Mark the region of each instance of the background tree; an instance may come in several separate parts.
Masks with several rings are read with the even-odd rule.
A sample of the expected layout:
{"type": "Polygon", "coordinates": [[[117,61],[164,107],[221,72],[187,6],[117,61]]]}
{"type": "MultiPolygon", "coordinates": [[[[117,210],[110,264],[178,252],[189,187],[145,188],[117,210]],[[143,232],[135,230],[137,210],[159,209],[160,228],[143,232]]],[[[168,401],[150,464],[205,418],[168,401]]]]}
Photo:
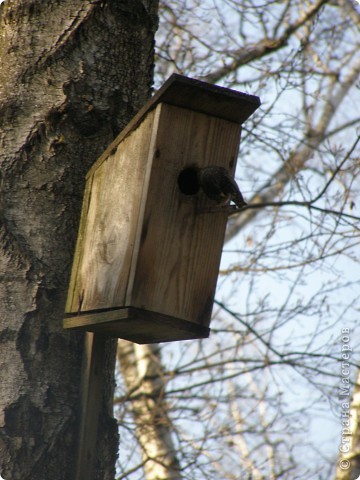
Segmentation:
{"type": "MultiPolygon", "coordinates": [[[[335,480],[350,480],[357,479],[360,474],[360,394],[360,371],[358,369],[356,383],[352,393],[352,400],[349,409],[347,405],[350,401],[350,397],[344,389],[341,396],[343,404],[341,420],[342,424],[339,452],[340,451],[338,463],[335,476],[335,480]]],[[[346,375],[348,370],[347,363],[347,358],[345,358],[343,365],[344,370],[346,375]]]]}
{"type": "MultiPolygon", "coordinates": [[[[139,0],[123,1],[111,0],[87,2],[81,1],[7,0],[0,7],[0,140],[1,182],[0,245],[1,249],[0,320],[0,372],[1,396],[0,473],[6,479],[72,479],[74,475],[78,435],[80,369],[84,335],[62,330],[62,321],[86,172],[106,147],[149,97],[153,71],[153,42],[157,21],[155,0],[139,0]]],[[[113,374],[115,355],[115,342],[109,340],[106,377],[98,445],[97,479],[113,479],[118,446],[117,429],[112,413],[113,374]]]]}
{"type": "Polygon", "coordinates": [[[122,443],[118,478],[170,479],[175,478],[202,479],[287,479],[330,478],[335,474],[340,437],[339,398],[341,348],[340,339],[342,326],[349,328],[353,349],[351,362],[354,366],[358,360],[356,323],[358,308],[359,268],[357,250],[359,243],[359,112],[353,105],[359,98],[360,55],[358,7],[351,1],[301,1],[215,0],[211,2],[176,0],[160,3],[160,26],[157,37],[157,85],[174,71],[258,95],[263,103],[262,108],[246,122],[243,132],[237,178],[250,207],[229,221],[210,340],[160,346],[139,346],[119,341],[119,364],[124,379],[117,392],[116,409],[121,427],[122,443]]]}

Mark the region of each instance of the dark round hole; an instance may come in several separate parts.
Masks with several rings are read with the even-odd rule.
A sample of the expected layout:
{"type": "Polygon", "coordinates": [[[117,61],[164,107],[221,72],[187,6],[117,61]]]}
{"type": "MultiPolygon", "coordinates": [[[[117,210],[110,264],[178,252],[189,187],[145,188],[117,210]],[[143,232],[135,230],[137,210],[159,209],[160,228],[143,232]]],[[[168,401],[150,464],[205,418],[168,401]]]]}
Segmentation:
{"type": "Polygon", "coordinates": [[[196,169],[192,167],[185,169],[181,171],[178,177],[178,185],[181,192],[186,195],[193,195],[198,192],[200,187],[199,183],[196,169]]]}

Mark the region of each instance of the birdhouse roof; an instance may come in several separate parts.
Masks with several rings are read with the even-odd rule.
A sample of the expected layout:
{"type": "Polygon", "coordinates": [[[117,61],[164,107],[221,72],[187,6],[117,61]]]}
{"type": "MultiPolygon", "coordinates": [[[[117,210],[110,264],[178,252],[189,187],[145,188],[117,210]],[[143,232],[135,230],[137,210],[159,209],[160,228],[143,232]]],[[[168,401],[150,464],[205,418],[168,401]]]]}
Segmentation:
{"type": "Polygon", "coordinates": [[[202,81],[177,74],[173,74],[169,78],[155,94],[139,111],[109,146],[89,171],[87,177],[89,178],[95,170],[119,144],[119,143],[139,125],[148,112],[154,108],[160,103],[165,103],[176,106],[185,108],[227,120],[241,125],[261,104],[259,97],[211,84],[202,81]]]}
{"type": "Polygon", "coordinates": [[[157,92],[145,106],[148,109],[160,102],[168,103],[169,104],[186,108],[241,124],[259,107],[260,103],[259,97],[247,94],[230,89],[214,85],[177,74],[173,74],[157,92]]]}

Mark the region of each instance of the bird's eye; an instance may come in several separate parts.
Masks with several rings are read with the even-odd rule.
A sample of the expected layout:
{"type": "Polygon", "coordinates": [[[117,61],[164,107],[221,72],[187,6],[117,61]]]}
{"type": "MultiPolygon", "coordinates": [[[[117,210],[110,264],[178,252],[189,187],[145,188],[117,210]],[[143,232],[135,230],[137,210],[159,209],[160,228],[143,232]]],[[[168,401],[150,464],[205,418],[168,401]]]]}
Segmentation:
{"type": "Polygon", "coordinates": [[[194,195],[199,192],[200,187],[199,183],[196,168],[188,167],[181,171],[178,177],[178,185],[181,192],[186,195],[194,195]]]}

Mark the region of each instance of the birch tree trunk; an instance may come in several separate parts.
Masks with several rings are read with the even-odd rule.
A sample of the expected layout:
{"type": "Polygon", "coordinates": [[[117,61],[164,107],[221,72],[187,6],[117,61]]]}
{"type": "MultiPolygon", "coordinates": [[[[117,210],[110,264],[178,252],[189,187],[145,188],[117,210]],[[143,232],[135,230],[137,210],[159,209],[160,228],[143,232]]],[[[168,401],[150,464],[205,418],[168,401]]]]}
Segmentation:
{"type": "MultiPolygon", "coordinates": [[[[81,205],[85,173],[103,150],[148,98],[152,81],[154,32],[157,24],[157,0],[120,1],[115,0],[86,2],[79,0],[55,2],[47,0],[8,0],[0,6],[0,159],[1,163],[0,258],[1,279],[0,288],[0,382],[1,386],[0,447],[0,473],[5,480],[30,479],[74,479],[79,423],[79,390],[83,335],[62,330],[62,319],[81,205]]],[[[109,341],[107,367],[97,451],[96,479],[113,479],[118,442],[116,424],[112,417],[113,372],[115,357],[115,344],[109,341]]]]}
{"type": "MultiPolygon", "coordinates": [[[[335,477],[335,480],[356,480],[360,475],[360,373],[358,370],[356,382],[351,399],[350,392],[350,383],[348,389],[344,388],[342,392],[346,394],[341,396],[341,408],[340,412],[341,418],[341,435],[339,445],[339,455],[335,477]]],[[[344,360],[343,368],[348,370],[348,366],[347,360],[344,360]]]]}
{"type": "Polygon", "coordinates": [[[131,409],[136,425],[136,435],[141,446],[142,460],[146,480],[178,480],[182,478],[180,466],[172,439],[171,421],[168,415],[168,407],[165,400],[165,393],[166,383],[164,377],[159,345],[138,345],[119,339],[118,348],[118,359],[127,389],[131,399],[131,409]]]}

